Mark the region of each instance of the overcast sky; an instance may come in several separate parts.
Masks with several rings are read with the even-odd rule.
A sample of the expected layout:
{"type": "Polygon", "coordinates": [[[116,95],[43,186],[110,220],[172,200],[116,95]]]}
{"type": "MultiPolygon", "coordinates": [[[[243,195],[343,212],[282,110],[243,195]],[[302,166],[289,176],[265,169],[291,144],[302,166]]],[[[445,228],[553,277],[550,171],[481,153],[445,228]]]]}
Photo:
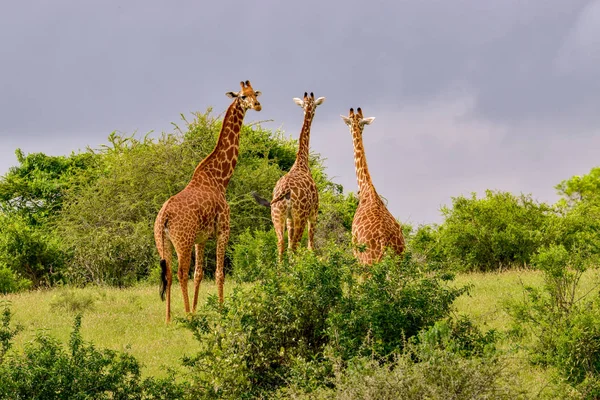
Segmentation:
{"type": "Polygon", "coordinates": [[[509,0],[281,1],[95,1],[22,1],[0,2],[0,175],[16,164],[14,149],[58,155],[103,144],[111,131],[131,132],[168,131],[180,115],[212,107],[220,114],[230,103],[224,92],[239,89],[239,81],[250,79],[255,89],[263,91],[261,113],[248,112],[246,122],[274,119],[263,127],[284,129],[287,134],[297,138],[303,120],[302,110],[291,101],[306,91],[328,98],[318,109],[312,127],[311,148],[327,159],[328,173],[348,191],[356,191],[351,134],[339,116],[356,106],[377,119],[363,131],[367,158],[374,184],[396,217],[414,224],[442,221],[438,209],[454,196],[491,189],[529,193],[541,201],[556,201],[554,184],[600,164],[600,0],[509,0]]]}

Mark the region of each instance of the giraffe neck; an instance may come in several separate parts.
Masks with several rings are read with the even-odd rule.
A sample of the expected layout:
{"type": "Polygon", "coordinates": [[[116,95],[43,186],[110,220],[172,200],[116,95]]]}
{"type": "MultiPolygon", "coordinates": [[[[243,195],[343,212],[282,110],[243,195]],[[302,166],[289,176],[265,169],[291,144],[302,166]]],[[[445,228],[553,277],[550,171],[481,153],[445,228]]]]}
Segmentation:
{"type": "Polygon", "coordinates": [[[296,158],[295,166],[309,167],[309,148],[310,132],[312,121],[314,116],[314,112],[306,112],[305,115],[303,124],[299,139],[299,146],[296,158]]]}
{"type": "Polygon", "coordinates": [[[362,139],[362,133],[358,127],[353,132],[354,155],[355,167],[359,192],[359,199],[362,201],[367,200],[370,198],[379,198],[372,183],[371,177],[368,169],[366,157],[362,139]]]}
{"type": "Polygon", "coordinates": [[[211,176],[222,189],[225,190],[233,173],[237,162],[239,151],[239,135],[245,114],[244,109],[236,97],[226,112],[217,143],[213,151],[197,166],[190,184],[194,184],[204,179],[204,174],[211,176]]]}

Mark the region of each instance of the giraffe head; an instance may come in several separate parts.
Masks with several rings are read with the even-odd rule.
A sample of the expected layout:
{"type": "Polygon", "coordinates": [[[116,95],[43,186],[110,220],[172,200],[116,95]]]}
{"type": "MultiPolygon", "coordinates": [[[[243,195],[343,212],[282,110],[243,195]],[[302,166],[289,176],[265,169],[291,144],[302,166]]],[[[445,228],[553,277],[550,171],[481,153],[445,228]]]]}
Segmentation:
{"type": "Polygon", "coordinates": [[[365,125],[371,124],[376,117],[372,117],[364,118],[361,108],[357,108],[357,112],[354,111],[352,107],[349,112],[349,116],[348,117],[340,115],[344,122],[349,126],[352,133],[357,132],[361,134],[365,125]]]}
{"type": "Polygon", "coordinates": [[[293,98],[294,102],[298,105],[303,108],[305,116],[309,112],[312,116],[317,106],[323,103],[326,97],[320,97],[315,100],[314,94],[311,92],[309,97],[307,92],[305,92],[303,99],[297,98],[293,98]]]}
{"type": "Polygon", "coordinates": [[[241,91],[236,93],[234,92],[227,92],[226,95],[231,98],[237,98],[239,103],[245,111],[249,109],[253,109],[256,111],[261,111],[262,107],[260,103],[257,98],[262,93],[259,91],[255,91],[252,87],[249,80],[244,82],[240,82],[241,91]]]}

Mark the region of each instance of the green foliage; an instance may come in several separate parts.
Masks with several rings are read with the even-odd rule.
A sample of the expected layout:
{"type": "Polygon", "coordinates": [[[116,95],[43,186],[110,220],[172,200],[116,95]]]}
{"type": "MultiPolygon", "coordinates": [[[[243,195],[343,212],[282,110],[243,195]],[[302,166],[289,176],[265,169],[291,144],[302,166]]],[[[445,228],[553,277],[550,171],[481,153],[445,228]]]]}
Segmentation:
{"type": "Polygon", "coordinates": [[[347,362],[337,359],[334,364],[335,376],[331,379],[329,387],[321,386],[310,392],[301,387],[292,386],[279,390],[280,398],[313,399],[442,399],[525,399],[526,396],[521,384],[506,370],[506,362],[496,355],[492,347],[493,341],[488,334],[483,334],[464,319],[453,326],[445,322],[441,322],[419,333],[418,339],[409,341],[401,351],[394,352],[393,356],[384,358],[362,356],[353,358],[347,362]],[[469,325],[468,343],[477,343],[486,348],[486,352],[468,351],[468,356],[463,355],[465,340],[464,330],[455,327],[469,325]]]}
{"type": "Polygon", "coordinates": [[[441,235],[438,225],[420,225],[412,235],[405,235],[405,237],[415,255],[431,263],[445,262],[446,258],[443,247],[441,243],[441,235]]]}
{"type": "Polygon", "coordinates": [[[249,229],[238,237],[237,243],[233,246],[233,278],[239,282],[252,282],[267,276],[272,270],[276,268],[278,256],[277,249],[277,239],[273,230],[267,231],[260,231],[258,230],[251,234],[249,229]]]}
{"type": "Polygon", "coordinates": [[[74,326],[67,349],[64,349],[58,341],[42,333],[38,334],[34,342],[28,344],[23,354],[17,353],[5,354],[16,331],[9,329],[10,319],[10,312],[5,311],[2,326],[0,330],[0,341],[2,345],[0,356],[0,398],[23,399],[81,399],[85,398],[104,399],[186,399],[187,385],[174,383],[173,379],[156,380],[149,378],[142,380],[140,376],[140,365],[131,355],[110,350],[98,350],[91,344],[85,343],[81,336],[81,315],[75,318],[74,326]]]}
{"type": "Polygon", "coordinates": [[[535,339],[530,351],[532,362],[555,366],[564,379],[582,392],[590,393],[591,398],[600,395],[600,383],[596,378],[600,373],[600,297],[596,291],[589,291],[582,294],[579,286],[582,274],[589,268],[593,261],[589,254],[579,251],[568,252],[563,245],[553,245],[541,250],[534,260],[536,266],[544,272],[545,284],[543,290],[526,286],[526,296],[523,302],[516,303],[511,306],[511,312],[514,318],[515,332],[531,334],[535,339]]]}
{"type": "Polygon", "coordinates": [[[0,366],[4,360],[5,355],[12,346],[12,340],[22,329],[22,327],[18,326],[14,328],[10,328],[11,314],[9,304],[3,302],[2,305],[3,305],[2,318],[0,329],[0,366]]]}
{"type": "Polygon", "coordinates": [[[498,338],[498,333],[494,330],[490,330],[484,333],[466,316],[462,316],[457,319],[451,319],[441,320],[437,322],[430,328],[420,333],[414,342],[420,344],[422,352],[428,349],[443,349],[466,358],[478,356],[491,355],[495,353],[496,349],[495,345],[498,338]]]}
{"type": "Polygon", "coordinates": [[[367,351],[373,351],[380,356],[384,356],[402,347],[406,339],[415,335],[422,329],[431,326],[438,320],[448,316],[453,301],[467,290],[467,288],[451,288],[444,281],[453,278],[449,275],[427,270],[427,266],[416,262],[408,250],[400,257],[386,256],[381,262],[371,266],[368,272],[369,278],[349,281],[349,290],[340,305],[329,318],[329,333],[335,352],[344,359],[348,359],[364,351],[363,345],[368,339],[372,344],[367,351]]]}
{"type": "Polygon", "coordinates": [[[587,175],[581,176],[574,176],[568,180],[564,180],[555,187],[560,195],[563,196],[563,201],[568,205],[572,206],[575,204],[583,202],[596,202],[600,201],[600,167],[594,167],[587,175]]]}
{"type": "Polygon", "coordinates": [[[46,231],[41,227],[28,224],[24,217],[13,215],[0,215],[0,265],[11,270],[14,274],[14,281],[7,272],[3,272],[4,279],[13,280],[16,286],[10,285],[17,289],[23,288],[29,284],[21,278],[31,281],[34,287],[51,284],[60,278],[64,263],[64,257],[60,247],[60,243],[56,237],[46,231]]]}
{"type": "MultiPolygon", "coordinates": [[[[440,276],[413,261],[407,253],[403,259],[391,257],[372,267],[367,278],[347,249],[331,245],[323,257],[307,252],[302,252],[288,263],[267,268],[261,267],[260,281],[253,286],[242,288],[238,287],[221,308],[215,298],[189,322],[183,321],[194,333],[202,349],[196,356],[187,360],[186,364],[193,369],[194,387],[201,388],[201,393],[194,394],[199,398],[240,398],[266,396],[290,382],[311,390],[323,384],[333,371],[331,354],[347,360],[364,351],[387,355],[404,347],[405,340],[449,313],[451,303],[466,289],[454,289],[444,284],[440,276]]],[[[246,245],[235,248],[239,252],[260,260],[264,245],[260,233],[254,242],[248,235],[246,245]]],[[[269,253],[274,252],[271,243],[269,253]]]]}
{"type": "Polygon", "coordinates": [[[458,267],[469,270],[489,271],[518,266],[527,266],[538,248],[548,240],[545,231],[552,208],[542,203],[537,203],[527,195],[515,196],[506,192],[494,192],[487,190],[485,198],[478,199],[474,193],[470,199],[462,196],[455,197],[451,208],[443,207],[442,212],[446,219],[439,229],[439,239],[429,232],[424,232],[426,246],[433,255],[439,257],[440,250],[448,260],[458,267]]]}
{"type": "Polygon", "coordinates": [[[31,287],[32,283],[30,280],[19,277],[16,273],[4,265],[0,264],[0,294],[4,294],[13,293],[28,289],[31,287]]]}
{"type": "Polygon", "coordinates": [[[246,289],[236,288],[233,295],[227,298],[222,310],[214,298],[191,322],[186,323],[193,331],[202,347],[200,353],[185,362],[193,369],[194,387],[201,388],[201,392],[194,395],[198,398],[245,398],[267,393],[285,384],[286,380],[299,368],[307,368],[307,360],[321,359],[323,349],[328,340],[327,331],[327,316],[332,308],[338,303],[342,295],[341,274],[344,258],[342,253],[336,252],[326,261],[321,261],[309,252],[295,262],[276,271],[268,271],[260,283],[246,289]]]}
{"type": "Polygon", "coordinates": [[[322,249],[333,243],[338,246],[347,247],[351,244],[351,230],[353,218],[358,205],[358,199],[354,193],[343,194],[343,190],[342,186],[333,183],[329,183],[320,190],[319,209],[319,213],[317,223],[317,230],[315,236],[315,249],[322,249]]]}
{"type": "Polygon", "coordinates": [[[47,218],[51,217],[58,212],[61,208],[65,190],[79,181],[83,171],[94,165],[94,155],[90,153],[74,154],[67,156],[49,156],[42,153],[33,153],[25,156],[21,150],[17,149],[16,154],[19,165],[11,168],[7,174],[0,178],[0,213],[11,214],[16,214],[26,219],[27,223],[34,225],[43,224],[47,218]]]}

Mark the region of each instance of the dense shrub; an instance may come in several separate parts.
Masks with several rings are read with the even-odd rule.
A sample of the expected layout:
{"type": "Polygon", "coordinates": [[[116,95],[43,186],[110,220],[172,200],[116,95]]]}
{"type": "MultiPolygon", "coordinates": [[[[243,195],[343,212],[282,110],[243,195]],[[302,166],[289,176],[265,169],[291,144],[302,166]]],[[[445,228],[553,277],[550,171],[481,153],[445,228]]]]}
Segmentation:
{"type": "Polygon", "coordinates": [[[364,340],[372,340],[374,351],[382,357],[402,347],[406,339],[417,334],[420,330],[433,325],[436,321],[449,315],[453,301],[467,290],[464,288],[453,288],[443,283],[453,277],[450,275],[427,270],[427,266],[416,262],[408,250],[400,257],[387,256],[381,262],[370,267],[367,279],[350,279],[348,293],[329,318],[329,334],[336,352],[345,360],[360,353],[364,340]]]}
{"type": "Polygon", "coordinates": [[[529,196],[524,195],[516,196],[506,192],[494,192],[487,190],[484,198],[478,199],[474,193],[470,199],[462,196],[452,198],[452,207],[441,207],[445,220],[440,226],[422,226],[415,234],[412,241],[416,251],[430,257],[432,261],[445,260],[461,270],[470,270],[487,271],[515,267],[523,267],[529,265],[531,258],[539,248],[550,240],[547,233],[549,221],[554,216],[553,209],[543,203],[537,203],[529,196]]]}
{"type": "Polygon", "coordinates": [[[17,277],[29,280],[35,287],[51,284],[60,278],[64,264],[64,255],[61,250],[58,239],[39,226],[28,224],[24,218],[16,215],[0,215],[0,265],[10,269],[15,275],[18,288],[28,284],[17,277]]]}
{"type": "Polygon", "coordinates": [[[313,399],[445,399],[525,399],[526,395],[519,381],[506,370],[506,361],[497,354],[494,348],[494,334],[482,333],[468,319],[462,318],[457,321],[443,321],[422,332],[412,340],[408,341],[401,351],[395,351],[392,357],[360,356],[344,362],[340,359],[334,359],[335,376],[329,380],[329,386],[321,385],[308,392],[304,387],[294,384],[280,390],[278,398],[313,399]]]}
{"type": "Polygon", "coordinates": [[[347,249],[332,245],[323,257],[305,251],[280,265],[262,269],[261,275],[255,285],[248,287],[238,287],[221,308],[215,298],[191,320],[185,323],[194,333],[202,347],[200,353],[186,361],[194,377],[194,386],[200,389],[197,397],[214,398],[234,398],[264,396],[292,381],[310,388],[323,383],[332,373],[332,356],[347,360],[364,351],[387,355],[402,348],[406,340],[439,319],[448,316],[452,302],[465,289],[454,289],[444,284],[442,277],[418,264],[407,253],[403,259],[388,257],[381,263],[373,266],[365,276],[365,270],[357,265],[347,249]]]}
{"type": "Polygon", "coordinates": [[[31,281],[27,279],[22,278],[17,274],[13,271],[4,265],[0,263],[0,294],[5,294],[12,293],[27,289],[31,287],[31,281]]]}
{"type": "Polygon", "coordinates": [[[0,330],[0,342],[2,346],[0,353],[0,398],[7,399],[81,399],[85,398],[104,399],[185,399],[188,392],[186,384],[173,383],[174,377],[157,380],[150,378],[142,380],[140,374],[140,366],[136,359],[130,355],[109,350],[98,350],[93,345],[84,342],[80,334],[81,316],[76,317],[68,348],[64,349],[58,341],[43,333],[39,333],[34,342],[27,345],[23,354],[14,352],[6,355],[6,349],[15,333],[9,329],[10,312],[5,311],[2,326],[0,330]]]}
{"type": "Polygon", "coordinates": [[[187,360],[187,365],[192,368],[196,387],[201,388],[201,393],[195,394],[200,398],[238,398],[266,393],[284,384],[295,366],[305,360],[321,359],[323,348],[328,341],[326,319],[330,311],[339,301],[342,296],[341,278],[345,260],[343,254],[338,252],[331,255],[327,261],[321,261],[311,253],[303,254],[298,261],[288,265],[283,265],[277,270],[268,271],[256,285],[244,289],[237,287],[233,295],[227,298],[222,310],[214,298],[188,325],[192,329],[203,349],[198,355],[187,360]]]}
{"type": "Polygon", "coordinates": [[[276,267],[278,255],[277,250],[277,239],[274,231],[255,231],[253,235],[248,230],[239,236],[237,242],[233,247],[233,279],[239,282],[252,282],[267,276],[276,267]]]}

